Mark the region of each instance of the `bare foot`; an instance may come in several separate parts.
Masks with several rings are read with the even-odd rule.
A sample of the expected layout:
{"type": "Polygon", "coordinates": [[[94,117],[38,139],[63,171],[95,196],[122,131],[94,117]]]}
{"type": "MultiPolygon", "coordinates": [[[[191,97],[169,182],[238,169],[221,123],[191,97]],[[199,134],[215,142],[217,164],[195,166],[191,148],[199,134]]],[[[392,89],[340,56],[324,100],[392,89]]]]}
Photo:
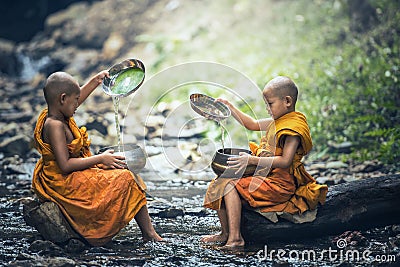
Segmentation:
{"type": "Polygon", "coordinates": [[[226,242],[228,238],[228,236],[224,234],[220,233],[220,234],[211,235],[203,236],[200,240],[200,241],[205,243],[226,242]]]}
{"type": "Polygon", "coordinates": [[[154,233],[151,233],[147,235],[143,235],[143,240],[146,241],[154,241],[159,242],[164,241],[156,232],[152,232],[154,233]]]}
{"type": "Polygon", "coordinates": [[[243,248],[245,244],[244,240],[242,239],[239,239],[237,240],[230,241],[229,239],[223,247],[221,247],[221,249],[226,250],[233,250],[239,248],[243,248]]]}

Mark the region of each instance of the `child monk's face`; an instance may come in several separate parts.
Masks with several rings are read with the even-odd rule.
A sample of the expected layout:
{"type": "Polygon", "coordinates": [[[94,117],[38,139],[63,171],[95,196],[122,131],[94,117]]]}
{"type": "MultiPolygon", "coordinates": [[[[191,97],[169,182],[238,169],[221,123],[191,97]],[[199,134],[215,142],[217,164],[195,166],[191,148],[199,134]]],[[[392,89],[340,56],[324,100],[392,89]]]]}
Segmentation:
{"type": "Polygon", "coordinates": [[[266,104],[266,109],[269,114],[273,119],[277,119],[289,112],[288,111],[288,107],[287,100],[283,97],[277,94],[273,88],[268,86],[264,88],[263,93],[264,100],[266,104]]]}
{"type": "Polygon", "coordinates": [[[63,114],[65,118],[68,118],[73,116],[75,112],[79,105],[78,99],[79,101],[80,94],[79,92],[75,92],[71,94],[65,96],[64,100],[63,109],[63,114]]]}
{"type": "Polygon", "coordinates": [[[75,112],[79,105],[80,90],[78,83],[74,88],[70,88],[67,93],[62,93],[60,97],[61,97],[61,105],[60,109],[62,113],[65,118],[69,118],[73,116],[75,112]]]}

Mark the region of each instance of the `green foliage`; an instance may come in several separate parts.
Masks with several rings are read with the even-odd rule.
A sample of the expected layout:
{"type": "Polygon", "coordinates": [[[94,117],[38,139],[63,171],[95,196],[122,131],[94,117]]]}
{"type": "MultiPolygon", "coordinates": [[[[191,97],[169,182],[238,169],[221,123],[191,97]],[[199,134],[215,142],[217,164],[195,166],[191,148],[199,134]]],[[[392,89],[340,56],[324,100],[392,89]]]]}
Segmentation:
{"type": "MultiPolygon", "coordinates": [[[[150,69],[157,71],[169,66],[188,61],[206,60],[223,63],[244,73],[255,81],[261,89],[268,80],[277,75],[284,75],[292,77],[300,87],[300,97],[296,109],[306,114],[311,130],[316,156],[323,156],[329,153],[327,142],[339,142],[349,141],[353,143],[353,152],[350,156],[361,160],[370,159],[377,159],[396,168],[400,166],[399,132],[400,122],[400,1],[388,0],[366,0],[369,13],[352,5],[353,10],[349,9],[350,0],[327,0],[269,1],[263,0],[245,1],[220,0],[211,2],[207,13],[201,12],[194,16],[180,18],[181,25],[176,25],[181,35],[166,33],[155,36],[138,36],[138,42],[151,43],[158,56],[150,69]],[[368,21],[368,27],[363,25],[355,25],[360,21],[368,21]],[[361,16],[373,16],[364,20],[356,20],[361,16]],[[230,13],[225,10],[230,10],[238,15],[221,15],[230,13]],[[209,24],[209,20],[219,22],[209,24]]],[[[240,102],[231,98],[248,115],[267,116],[262,101],[240,106],[240,102]]],[[[245,131],[232,120],[227,120],[227,129],[234,139],[246,140],[242,136],[245,131]]],[[[189,88],[178,92],[185,93],[162,101],[184,100],[192,90],[189,88]]],[[[255,141],[259,140],[259,134],[245,132],[247,139],[255,141]]],[[[219,96],[219,92],[213,88],[208,91],[214,96],[219,96]]]]}
{"type": "Polygon", "coordinates": [[[378,11],[380,23],[376,25],[370,32],[361,35],[346,31],[346,40],[339,48],[335,58],[331,61],[320,62],[319,76],[316,84],[318,95],[312,96],[315,102],[319,102],[320,109],[310,108],[313,120],[311,125],[315,124],[314,139],[317,143],[327,143],[329,139],[337,142],[350,141],[354,144],[354,151],[353,156],[362,160],[376,158],[388,164],[399,166],[400,152],[398,141],[400,137],[400,51],[399,24],[400,20],[399,3],[395,9],[393,1],[379,1],[378,11]]]}

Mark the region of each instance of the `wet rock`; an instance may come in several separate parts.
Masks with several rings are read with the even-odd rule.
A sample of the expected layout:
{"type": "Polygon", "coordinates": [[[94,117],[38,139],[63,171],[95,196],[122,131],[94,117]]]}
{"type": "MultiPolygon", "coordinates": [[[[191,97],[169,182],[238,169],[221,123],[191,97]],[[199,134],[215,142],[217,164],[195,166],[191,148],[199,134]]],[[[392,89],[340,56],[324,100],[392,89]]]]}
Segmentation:
{"type": "Polygon", "coordinates": [[[12,156],[4,157],[2,160],[3,166],[7,167],[8,165],[13,164],[17,164],[21,163],[21,160],[19,156],[18,155],[14,155],[12,156]]]}
{"type": "Polygon", "coordinates": [[[206,186],[208,186],[208,182],[206,181],[196,181],[194,184],[195,187],[204,188],[206,186]]]}
{"type": "Polygon", "coordinates": [[[149,157],[146,166],[147,169],[154,170],[162,176],[169,180],[171,177],[169,174],[174,172],[174,170],[178,169],[187,164],[187,160],[181,155],[179,149],[176,147],[167,147],[162,154],[155,155],[151,157],[149,157]]]}
{"type": "MultiPolygon", "coordinates": [[[[154,130],[163,125],[165,121],[165,117],[161,115],[149,115],[146,119],[146,124],[145,126],[149,129],[154,129],[154,130]]],[[[148,131],[152,132],[151,130],[148,131]]]]}
{"type": "Polygon", "coordinates": [[[329,169],[333,169],[348,168],[348,164],[345,163],[341,161],[331,161],[326,164],[326,168],[329,169]]]}
{"type": "Polygon", "coordinates": [[[73,230],[64,217],[59,208],[56,204],[52,202],[48,202],[40,203],[36,201],[31,201],[23,206],[23,213],[25,222],[29,225],[34,227],[45,239],[58,244],[66,244],[69,240],[74,239],[81,239],[81,237],[73,230]]]}
{"type": "MultiPolygon", "coordinates": [[[[7,112],[15,107],[10,103],[5,101],[1,103],[0,108],[0,113],[7,112]]],[[[14,128],[16,124],[12,122],[7,124],[6,123],[2,123],[1,126],[0,133],[4,133],[7,132],[8,129],[6,128],[14,128]]],[[[1,83],[0,86],[2,86],[1,83]]]]}
{"type": "Polygon", "coordinates": [[[107,128],[109,124],[106,120],[99,118],[94,119],[91,117],[92,119],[88,119],[90,120],[86,121],[85,126],[87,129],[96,130],[103,135],[105,135],[108,133],[107,128]]]}
{"type": "Polygon", "coordinates": [[[358,231],[347,231],[342,234],[334,238],[332,241],[335,245],[339,245],[339,242],[341,242],[345,241],[346,242],[342,244],[344,245],[359,246],[364,246],[368,244],[368,240],[358,231]]]}
{"type": "Polygon", "coordinates": [[[328,145],[331,151],[337,153],[351,153],[351,149],[353,145],[351,142],[347,142],[337,143],[330,141],[329,140],[328,145]]]}
{"type": "Polygon", "coordinates": [[[208,130],[208,128],[206,124],[200,122],[200,120],[195,120],[190,124],[186,124],[185,127],[181,128],[177,128],[176,125],[183,125],[178,122],[174,122],[168,121],[168,123],[164,124],[163,127],[162,137],[165,138],[186,138],[186,139],[204,136],[205,134],[208,130]]]}
{"type": "Polygon", "coordinates": [[[319,176],[320,172],[319,170],[311,170],[307,172],[312,176],[319,176]]]}
{"type": "Polygon", "coordinates": [[[163,125],[165,121],[165,117],[161,115],[150,115],[146,118],[145,131],[145,135],[146,139],[152,139],[157,137],[161,137],[163,133],[163,125]]]}
{"type": "Polygon", "coordinates": [[[398,235],[394,238],[394,244],[398,247],[400,247],[400,234],[398,235]]]}
{"type": "Polygon", "coordinates": [[[167,117],[170,112],[174,110],[178,106],[174,105],[174,102],[170,103],[164,102],[160,102],[156,107],[157,112],[165,117],[167,117]]]}
{"type": "Polygon", "coordinates": [[[359,179],[357,177],[353,176],[346,176],[342,178],[344,179],[343,180],[346,182],[351,182],[356,181],[359,179]]]}
{"type": "Polygon", "coordinates": [[[309,171],[316,170],[325,170],[326,168],[326,164],[324,163],[314,163],[312,164],[308,166],[307,165],[307,170],[311,170],[309,171]]]}
{"type": "Polygon", "coordinates": [[[400,234],[400,225],[393,225],[392,228],[393,233],[398,234],[400,234]]]}
{"type": "Polygon", "coordinates": [[[146,146],[145,149],[145,151],[148,156],[149,157],[160,154],[163,152],[163,148],[158,146],[146,146]]]}
{"type": "Polygon", "coordinates": [[[4,168],[5,174],[11,175],[14,174],[25,174],[26,172],[25,170],[21,168],[21,166],[13,164],[11,164],[9,165],[4,168]]]}
{"type": "Polygon", "coordinates": [[[362,172],[364,173],[373,172],[382,168],[383,164],[375,160],[371,160],[373,161],[365,161],[359,164],[358,164],[350,169],[354,172],[362,172]]]}
{"type": "Polygon", "coordinates": [[[324,176],[325,177],[317,177],[316,180],[319,184],[325,184],[329,185],[330,184],[334,184],[334,179],[332,177],[328,177],[324,176]]]}
{"type": "Polygon", "coordinates": [[[8,266],[12,267],[29,266],[43,266],[43,267],[50,266],[67,267],[71,267],[76,266],[76,262],[74,260],[63,257],[45,258],[33,257],[33,259],[25,260],[18,260],[9,264],[8,266]],[[33,265],[33,261],[35,264],[33,265]]]}
{"type": "Polygon", "coordinates": [[[28,112],[2,112],[0,115],[1,115],[0,119],[4,122],[10,122],[12,121],[20,123],[27,122],[31,120],[32,118],[32,113],[28,112]]]}
{"type": "Polygon", "coordinates": [[[159,217],[164,218],[175,218],[179,216],[183,216],[184,215],[184,211],[182,209],[174,208],[169,208],[171,209],[164,210],[159,212],[158,215],[159,217]]]}
{"type": "Polygon", "coordinates": [[[70,239],[66,245],[65,244],[64,249],[68,252],[73,253],[77,253],[81,252],[87,248],[86,244],[81,241],[82,240],[76,239],[70,239]]]}
{"type": "Polygon", "coordinates": [[[185,210],[185,214],[188,215],[193,216],[197,216],[202,217],[207,216],[208,213],[206,209],[201,207],[197,207],[193,208],[186,208],[185,210]]]}
{"type": "Polygon", "coordinates": [[[50,251],[53,255],[56,254],[62,254],[63,252],[61,248],[52,242],[47,240],[36,240],[30,245],[29,250],[32,252],[42,252],[43,254],[50,253],[50,251]]]}
{"type": "Polygon", "coordinates": [[[30,144],[30,140],[27,136],[23,134],[19,134],[19,135],[13,137],[7,138],[0,143],[0,151],[2,151],[6,156],[15,155],[25,156],[30,150],[31,149],[30,144]]]}
{"type": "Polygon", "coordinates": [[[33,260],[34,260],[34,256],[31,255],[26,253],[20,253],[16,258],[17,261],[33,260]]]}

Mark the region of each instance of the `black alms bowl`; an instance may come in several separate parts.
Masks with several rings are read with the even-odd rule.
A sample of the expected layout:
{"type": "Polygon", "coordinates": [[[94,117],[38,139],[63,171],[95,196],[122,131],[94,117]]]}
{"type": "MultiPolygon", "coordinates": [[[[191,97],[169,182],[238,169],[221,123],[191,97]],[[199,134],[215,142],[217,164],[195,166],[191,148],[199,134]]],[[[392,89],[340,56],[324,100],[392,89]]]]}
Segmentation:
{"type": "Polygon", "coordinates": [[[227,160],[231,157],[238,156],[240,152],[245,152],[251,154],[250,150],[238,148],[225,148],[223,149],[219,149],[215,154],[212,162],[211,167],[215,174],[220,177],[229,178],[239,178],[243,177],[252,176],[256,169],[257,165],[248,165],[242,173],[234,174],[238,169],[228,168],[227,160]]]}

